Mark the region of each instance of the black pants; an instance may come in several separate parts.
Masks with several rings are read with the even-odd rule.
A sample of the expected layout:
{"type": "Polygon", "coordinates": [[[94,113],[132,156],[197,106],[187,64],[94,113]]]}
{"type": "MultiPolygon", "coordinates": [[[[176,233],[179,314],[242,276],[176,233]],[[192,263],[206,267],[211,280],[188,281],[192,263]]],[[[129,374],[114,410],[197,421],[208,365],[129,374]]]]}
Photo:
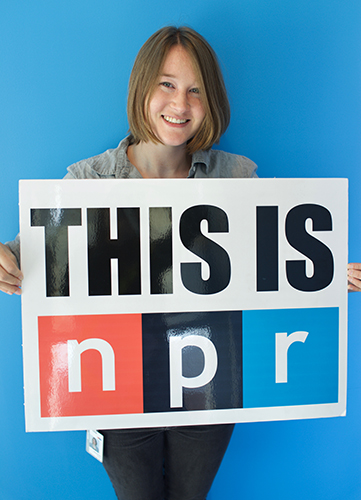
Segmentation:
{"type": "Polygon", "coordinates": [[[105,438],[103,464],[111,480],[119,500],[205,500],[226,450],[233,431],[234,425],[209,425],[201,426],[101,431],[105,438]]]}

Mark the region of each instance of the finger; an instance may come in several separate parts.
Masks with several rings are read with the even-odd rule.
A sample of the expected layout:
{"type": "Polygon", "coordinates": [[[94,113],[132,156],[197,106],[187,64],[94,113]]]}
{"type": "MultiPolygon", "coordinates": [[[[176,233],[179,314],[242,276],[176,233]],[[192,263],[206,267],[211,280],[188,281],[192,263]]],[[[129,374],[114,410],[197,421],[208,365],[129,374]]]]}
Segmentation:
{"type": "Polygon", "coordinates": [[[3,263],[3,267],[4,269],[7,273],[20,281],[24,280],[23,279],[23,274],[21,270],[18,267],[16,263],[17,262],[12,262],[11,259],[9,263],[8,261],[3,263]]]}
{"type": "Polygon", "coordinates": [[[351,269],[357,270],[361,270],[361,263],[349,263],[347,267],[349,271],[351,269]]]}
{"type": "Polygon", "coordinates": [[[352,290],[355,291],[361,291],[361,282],[360,280],[350,276],[348,278],[349,285],[352,285],[352,290]]]}
{"type": "Polygon", "coordinates": [[[19,287],[21,286],[22,280],[12,274],[9,274],[5,269],[0,266],[0,283],[3,284],[19,287]]]}
{"type": "Polygon", "coordinates": [[[361,271],[356,270],[351,268],[352,269],[348,269],[347,274],[349,278],[353,278],[361,280],[361,271]]]}
{"type": "Polygon", "coordinates": [[[20,287],[15,285],[12,285],[8,283],[2,282],[0,282],[0,289],[1,291],[10,295],[16,294],[17,295],[21,295],[22,291],[20,287]]]}
{"type": "MultiPolygon", "coordinates": [[[[0,243],[0,267],[8,274],[13,276],[18,279],[23,280],[23,275],[20,269],[18,268],[16,258],[15,256],[7,246],[0,243]]],[[[0,282],[2,279],[0,275],[0,282]]]]}
{"type": "Polygon", "coordinates": [[[360,288],[359,288],[354,285],[350,283],[348,285],[348,291],[351,292],[359,292],[360,290],[360,288]]]}

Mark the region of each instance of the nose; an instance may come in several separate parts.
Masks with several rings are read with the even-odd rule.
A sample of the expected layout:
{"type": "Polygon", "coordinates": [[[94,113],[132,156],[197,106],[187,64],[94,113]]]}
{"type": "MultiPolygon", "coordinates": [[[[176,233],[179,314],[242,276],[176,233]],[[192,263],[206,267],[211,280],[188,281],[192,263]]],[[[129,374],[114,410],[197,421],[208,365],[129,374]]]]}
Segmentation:
{"type": "Polygon", "coordinates": [[[188,93],[183,91],[178,91],[173,94],[173,98],[172,105],[175,110],[179,113],[183,113],[187,111],[189,106],[188,95],[188,93]]]}

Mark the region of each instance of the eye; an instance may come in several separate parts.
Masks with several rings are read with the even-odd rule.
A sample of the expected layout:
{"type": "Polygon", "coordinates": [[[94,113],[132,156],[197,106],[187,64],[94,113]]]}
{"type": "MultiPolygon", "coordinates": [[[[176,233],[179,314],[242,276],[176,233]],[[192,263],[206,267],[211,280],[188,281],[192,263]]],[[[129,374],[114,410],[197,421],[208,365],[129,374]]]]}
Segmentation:
{"type": "Polygon", "coordinates": [[[166,82],[160,82],[159,86],[160,85],[163,86],[167,88],[173,88],[173,86],[170,82],[164,81],[166,82]]]}
{"type": "Polygon", "coordinates": [[[193,88],[189,90],[191,91],[190,92],[194,94],[200,94],[200,89],[198,88],[193,88]]]}

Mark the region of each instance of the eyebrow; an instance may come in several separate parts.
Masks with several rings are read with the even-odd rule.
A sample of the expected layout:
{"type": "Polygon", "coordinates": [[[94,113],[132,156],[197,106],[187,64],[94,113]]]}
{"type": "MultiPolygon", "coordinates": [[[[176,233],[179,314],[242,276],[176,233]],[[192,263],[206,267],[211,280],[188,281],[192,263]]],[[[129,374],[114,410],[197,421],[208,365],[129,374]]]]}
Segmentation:
{"type": "MultiPolygon", "coordinates": [[[[175,75],[164,73],[163,73],[158,76],[161,78],[170,78],[177,79],[177,76],[175,75]]],[[[198,85],[198,83],[196,79],[194,85],[198,85]]]]}

